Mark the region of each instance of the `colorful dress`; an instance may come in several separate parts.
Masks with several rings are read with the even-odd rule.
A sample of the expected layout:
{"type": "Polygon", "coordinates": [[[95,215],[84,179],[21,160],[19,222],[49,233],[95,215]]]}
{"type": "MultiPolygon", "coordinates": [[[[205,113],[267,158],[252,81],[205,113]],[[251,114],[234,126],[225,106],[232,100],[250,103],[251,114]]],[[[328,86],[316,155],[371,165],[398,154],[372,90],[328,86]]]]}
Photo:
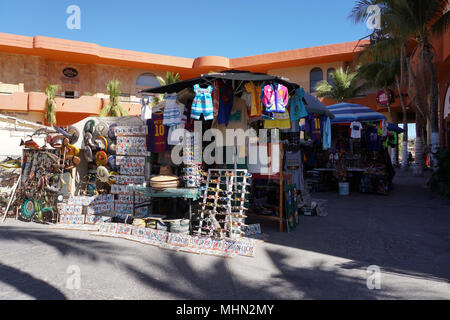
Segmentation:
{"type": "Polygon", "coordinates": [[[200,116],[203,114],[205,120],[214,120],[214,114],[212,97],[211,95],[213,91],[213,87],[211,85],[206,88],[202,88],[197,83],[194,87],[194,91],[196,95],[192,104],[191,111],[191,118],[196,120],[200,120],[200,116]]]}

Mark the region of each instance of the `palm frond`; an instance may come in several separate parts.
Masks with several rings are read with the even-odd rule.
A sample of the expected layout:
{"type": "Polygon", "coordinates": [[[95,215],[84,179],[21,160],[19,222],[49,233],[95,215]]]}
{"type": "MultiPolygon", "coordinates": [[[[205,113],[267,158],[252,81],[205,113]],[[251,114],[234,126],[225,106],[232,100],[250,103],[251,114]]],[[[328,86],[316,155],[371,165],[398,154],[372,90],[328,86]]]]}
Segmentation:
{"type": "Polygon", "coordinates": [[[46,106],[46,110],[45,117],[47,122],[51,125],[56,125],[56,106],[55,99],[57,91],[62,87],[59,85],[48,85],[45,90],[46,96],[47,94],[46,106]]]}

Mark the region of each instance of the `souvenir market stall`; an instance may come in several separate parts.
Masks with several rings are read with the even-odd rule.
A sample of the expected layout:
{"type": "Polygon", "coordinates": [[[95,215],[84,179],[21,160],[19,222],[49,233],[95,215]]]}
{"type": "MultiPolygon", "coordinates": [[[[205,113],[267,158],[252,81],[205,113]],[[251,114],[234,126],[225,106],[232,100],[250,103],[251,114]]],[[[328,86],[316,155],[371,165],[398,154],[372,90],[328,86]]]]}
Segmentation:
{"type": "Polygon", "coordinates": [[[364,106],[346,103],[336,104],[327,108],[336,116],[331,122],[332,138],[329,148],[324,152],[316,154],[316,159],[308,164],[308,179],[314,185],[313,189],[320,191],[329,191],[339,189],[340,194],[347,195],[350,190],[369,193],[387,194],[391,188],[392,180],[395,174],[388,151],[388,146],[396,147],[398,143],[396,130],[391,126],[392,132],[388,128],[388,124],[384,115],[364,106]]]}
{"type": "MultiPolygon", "coordinates": [[[[208,143],[213,140],[216,159],[220,158],[228,161],[207,165],[199,159],[189,158],[189,150],[182,153],[195,165],[189,164],[182,170],[189,175],[185,178],[200,189],[201,205],[192,218],[193,233],[232,237],[242,235],[245,228],[245,217],[254,216],[278,222],[281,232],[284,228],[284,224],[288,222],[288,230],[292,230],[298,223],[297,206],[293,204],[297,199],[297,190],[304,189],[299,121],[309,115],[331,118],[335,117],[321,103],[298,86],[281,78],[268,75],[234,70],[218,73],[210,73],[197,78],[145,91],[149,94],[164,94],[168,102],[177,95],[187,102],[185,115],[188,120],[184,126],[185,129],[193,129],[193,120],[201,120],[202,124],[200,136],[208,136],[208,129],[217,129],[222,135],[222,139],[208,137],[206,143],[202,139],[188,147],[200,148],[204,151],[208,150],[208,143]],[[230,129],[241,130],[242,135],[250,129],[254,129],[255,135],[243,140],[229,140],[225,132],[230,129]],[[209,105],[198,103],[207,96],[210,100],[209,105]],[[229,180],[233,178],[237,179],[233,184],[229,180]],[[203,180],[203,185],[194,182],[203,180]]],[[[169,124],[172,111],[167,112],[167,102],[162,116],[169,124]]],[[[168,141],[172,140],[169,132],[168,141]]]]}

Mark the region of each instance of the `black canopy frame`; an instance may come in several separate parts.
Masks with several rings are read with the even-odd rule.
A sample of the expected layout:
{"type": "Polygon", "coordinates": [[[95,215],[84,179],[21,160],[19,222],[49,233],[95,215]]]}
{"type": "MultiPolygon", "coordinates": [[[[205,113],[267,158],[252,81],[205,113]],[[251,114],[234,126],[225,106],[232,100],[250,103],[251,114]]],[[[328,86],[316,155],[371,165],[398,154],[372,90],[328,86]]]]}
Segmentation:
{"type": "Polygon", "coordinates": [[[205,74],[199,77],[182,81],[164,86],[143,90],[139,93],[158,94],[164,94],[177,93],[186,88],[191,88],[197,84],[204,85],[213,83],[212,81],[220,79],[233,81],[233,88],[236,88],[236,82],[238,82],[237,87],[241,87],[244,82],[273,82],[281,84],[287,87],[290,94],[300,87],[298,84],[292,83],[281,77],[273,76],[261,73],[256,73],[238,70],[228,70],[216,73],[205,74]]]}
{"type": "MultiPolygon", "coordinates": [[[[290,95],[295,93],[295,91],[301,87],[298,84],[287,81],[287,79],[262,73],[257,73],[239,70],[228,70],[216,73],[203,74],[202,76],[159,87],[157,87],[140,91],[140,93],[147,94],[166,94],[177,93],[187,88],[192,89],[194,85],[198,84],[203,85],[213,84],[213,81],[220,79],[233,81],[233,89],[241,88],[244,83],[249,82],[272,82],[281,84],[287,87],[290,95]]],[[[303,97],[303,101],[309,113],[315,113],[324,114],[334,120],[334,115],[316,98],[308,93],[304,93],[307,98],[303,97]]]]}

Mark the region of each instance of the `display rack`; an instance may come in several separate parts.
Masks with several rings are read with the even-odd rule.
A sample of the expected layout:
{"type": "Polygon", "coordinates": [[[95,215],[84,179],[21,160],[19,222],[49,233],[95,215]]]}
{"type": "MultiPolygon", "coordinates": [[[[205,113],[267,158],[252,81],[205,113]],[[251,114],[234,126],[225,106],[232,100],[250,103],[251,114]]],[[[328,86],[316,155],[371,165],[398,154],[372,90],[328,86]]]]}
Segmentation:
{"type": "Polygon", "coordinates": [[[238,238],[242,236],[242,227],[245,226],[246,211],[248,210],[246,206],[248,201],[246,198],[248,191],[247,192],[249,174],[247,170],[231,169],[209,169],[207,177],[206,184],[203,188],[203,200],[201,205],[199,226],[193,231],[199,235],[205,235],[212,236],[216,234],[221,237],[238,238]]]}

